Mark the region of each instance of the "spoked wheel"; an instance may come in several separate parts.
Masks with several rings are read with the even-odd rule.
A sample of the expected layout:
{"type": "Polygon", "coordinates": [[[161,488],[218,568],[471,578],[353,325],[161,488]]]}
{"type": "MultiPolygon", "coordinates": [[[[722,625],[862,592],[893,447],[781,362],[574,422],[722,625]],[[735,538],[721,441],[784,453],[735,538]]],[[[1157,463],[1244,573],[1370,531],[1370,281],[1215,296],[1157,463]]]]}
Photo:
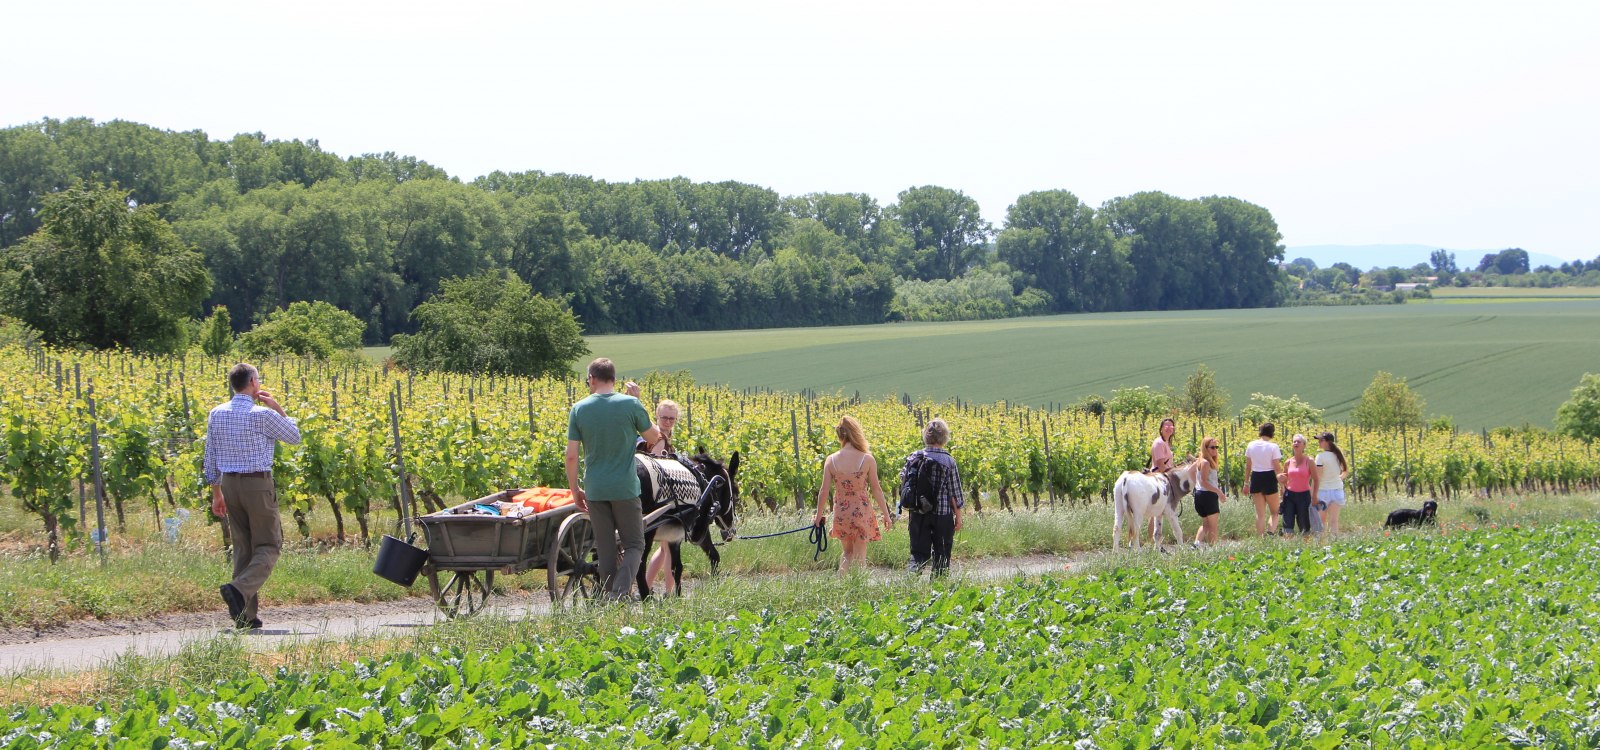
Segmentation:
{"type": "Polygon", "coordinates": [[[453,619],[469,617],[484,609],[492,595],[493,570],[485,571],[442,571],[438,574],[446,579],[444,585],[438,588],[435,597],[436,606],[448,618],[453,619]]]}
{"type": "Polygon", "coordinates": [[[586,513],[574,513],[563,520],[557,534],[554,551],[549,555],[548,570],[548,587],[554,606],[567,606],[596,598],[600,595],[600,579],[592,525],[586,513]]]}

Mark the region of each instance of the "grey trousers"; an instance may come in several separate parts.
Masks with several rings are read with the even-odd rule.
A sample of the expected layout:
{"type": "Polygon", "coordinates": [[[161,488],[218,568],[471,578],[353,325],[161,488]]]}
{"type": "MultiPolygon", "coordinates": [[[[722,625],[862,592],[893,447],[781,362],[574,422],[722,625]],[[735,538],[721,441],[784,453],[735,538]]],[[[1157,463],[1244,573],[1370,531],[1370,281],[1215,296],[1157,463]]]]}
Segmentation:
{"type": "Polygon", "coordinates": [[[631,599],[630,588],[634,586],[644,550],[644,536],[641,501],[636,498],[629,500],[603,501],[589,500],[589,515],[594,528],[596,549],[602,590],[606,591],[611,599],[631,599]],[[618,550],[619,537],[621,549],[620,556],[618,550]]]}
{"type": "Polygon", "coordinates": [[[256,619],[258,614],[258,593],[266,582],[280,556],[282,541],[281,519],[273,480],[269,477],[245,477],[224,474],[220,480],[233,548],[233,585],[245,598],[246,605],[242,615],[245,620],[256,619]]]}

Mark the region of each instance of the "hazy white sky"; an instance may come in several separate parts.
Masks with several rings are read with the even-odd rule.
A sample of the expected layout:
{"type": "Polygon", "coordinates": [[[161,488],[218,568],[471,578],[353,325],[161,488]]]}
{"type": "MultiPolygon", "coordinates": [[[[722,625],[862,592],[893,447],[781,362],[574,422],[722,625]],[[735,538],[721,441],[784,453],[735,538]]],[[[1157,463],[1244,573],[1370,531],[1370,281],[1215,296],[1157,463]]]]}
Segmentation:
{"type": "Polygon", "coordinates": [[[314,138],[339,155],[387,151],[416,155],[466,180],[496,169],[566,171],[615,180],[670,177],[753,182],[789,195],[815,191],[868,192],[886,204],[909,185],[939,184],[972,194],[997,226],[1018,194],[1065,188],[1091,204],[1141,190],[1238,196],[1271,209],[1289,245],[1415,243],[1460,248],[1521,247],[1567,258],[1600,256],[1592,219],[1600,197],[1600,3],[1592,0],[1493,2],[1218,2],[1118,0],[1075,2],[817,0],[812,2],[391,2],[159,0],[105,2],[34,0],[0,5],[0,126],[69,116],[131,120],[171,129],[203,129],[215,139],[257,130],[272,138],[314,138]]]}

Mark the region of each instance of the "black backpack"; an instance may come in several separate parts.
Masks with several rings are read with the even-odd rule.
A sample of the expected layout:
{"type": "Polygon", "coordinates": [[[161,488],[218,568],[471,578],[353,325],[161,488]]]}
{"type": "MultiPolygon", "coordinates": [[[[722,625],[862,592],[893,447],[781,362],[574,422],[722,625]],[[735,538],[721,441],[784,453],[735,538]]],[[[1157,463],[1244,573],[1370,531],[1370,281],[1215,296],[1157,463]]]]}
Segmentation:
{"type": "Polygon", "coordinates": [[[936,507],[935,490],[933,484],[934,466],[935,462],[923,451],[917,451],[907,457],[901,474],[900,507],[908,511],[923,514],[932,513],[936,507]]]}

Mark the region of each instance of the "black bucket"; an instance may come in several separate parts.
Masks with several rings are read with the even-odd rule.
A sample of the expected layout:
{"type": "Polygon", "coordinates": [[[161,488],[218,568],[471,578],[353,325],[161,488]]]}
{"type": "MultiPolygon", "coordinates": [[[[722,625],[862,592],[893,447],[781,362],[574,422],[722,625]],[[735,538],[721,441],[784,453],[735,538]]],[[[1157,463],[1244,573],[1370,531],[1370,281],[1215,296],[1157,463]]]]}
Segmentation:
{"type": "Polygon", "coordinates": [[[373,569],[373,573],[384,579],[406,587],[413,585],[421,569],[428,559],[429,552],[390,535],[384,535],[373,569]]]}

